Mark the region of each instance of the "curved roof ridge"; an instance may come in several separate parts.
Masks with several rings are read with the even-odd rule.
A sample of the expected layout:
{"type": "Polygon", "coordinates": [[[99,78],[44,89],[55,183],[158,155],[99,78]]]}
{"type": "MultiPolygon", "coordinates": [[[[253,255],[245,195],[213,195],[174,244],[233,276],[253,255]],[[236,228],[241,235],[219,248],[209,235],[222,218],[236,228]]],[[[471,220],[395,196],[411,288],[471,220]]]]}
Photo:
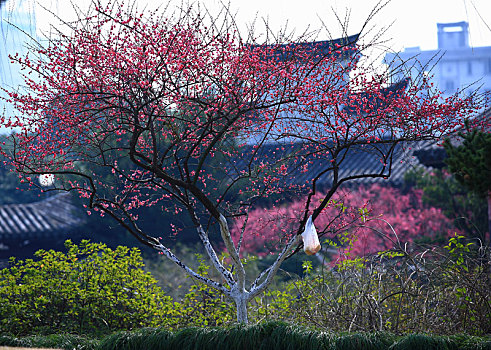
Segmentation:
{"type": "Polygon", "coordinates": [[[69,192],[56,194],[37,202],[17,204],[0,205],[0,239],[14,239],[29,236],[44,236],[58,233],[62,234],[66,231],[82,225],[85,221],[80,211],[71,201],[71,194],[69,192]]]}

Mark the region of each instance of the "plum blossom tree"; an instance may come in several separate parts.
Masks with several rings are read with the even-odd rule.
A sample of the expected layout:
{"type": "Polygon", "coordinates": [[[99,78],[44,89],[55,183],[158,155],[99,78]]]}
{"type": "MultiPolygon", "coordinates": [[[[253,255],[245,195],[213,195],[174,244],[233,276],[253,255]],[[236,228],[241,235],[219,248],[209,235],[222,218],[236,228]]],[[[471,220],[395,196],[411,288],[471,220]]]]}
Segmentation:
{"type": "Polygon", "coordinates": [[[191,7],[166,17],[155,12],[140,13],[115,1],[106,5],[96,4],[79,21],[67,23],[70,31],[61,31],[46,44],[36,47],[25,57],[11,57],[24,68],[26,90],[9,92],[9,100],[19,113],[2,117],[1,126],[15,128],[11,136],[13,147],[4,152],[25,180],[35,182],[40,174],[53,174],[55,180],[49,189],[72,191],[86,199],[87,210],[112,217],[140,241],[176,263],[195,278],[235,300],[238,322],[247,322],[247,303],[266,289],[286,256],[302,243],[300,237],[309,216],[315,221],[344,182],[369,177],[390,177],[396,145],[416,140],[434,139],[453,131],[475,109],[472,100],[455,96],[442,102],[425,85],[408,83],[398,90],[389,89],[390,77],[381,76],[371,79],[371,72],[358,65],[359,55],[368,45],[355,45],[356,36],[330,42],[316,42],[282,39],[259,42],[252,33],[244,40],[228,15],[213,17],[191,7]],[[268,197],[290,196],[301,192],[304,196],[303,207],[293,232],[288,232],[273,264],[254,279],[247,277],[241,259],[241,246],[248,238],[240,233],[237,242],[232,241],[230,222],[248,213],[258,200],[268,197]],[[213,280],[198,273],[181,262],[159,237],[151,236],[140,228],[135,210],[145,206],[159,206],[176,214],[189,216],[214,268],[219,272],[222,280],[213,280]],[[376,158],[377,171],[354,173],[342,172],[349,152],[363,152],[376,158]],[[233,265],[230,270],[223,264],[208,236],[217,230],[233,265]],[[319,179],[330,177],[331,188],[315,201],[319,179]]]}

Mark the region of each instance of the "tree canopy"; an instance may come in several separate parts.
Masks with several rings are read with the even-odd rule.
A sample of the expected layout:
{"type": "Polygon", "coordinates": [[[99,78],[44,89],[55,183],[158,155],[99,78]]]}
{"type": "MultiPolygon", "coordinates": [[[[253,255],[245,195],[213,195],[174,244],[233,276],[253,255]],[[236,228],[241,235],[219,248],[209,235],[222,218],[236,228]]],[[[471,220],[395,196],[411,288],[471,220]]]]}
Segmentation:
{"type": "Polygon", "coordinates": [[[444,145],[448,156],[445,161],[448,165],[451,172],[455,174],[457,180],[462,184],[475,193],[485,198],[491,190],[491,133],[486,133],[475,129],[465,134],[461,134],[463,141],[461,145],[453,146],[449,139],[444,145]]]}
{"type": "Polygon", "coordinates": [[[471,130],[468,124],[466,124],[467,133],[459,133],[463,143],[457,146],[452,145],[450,139],[447,139],[444,145],[448,156],[445,161],[448,165],[450,170],[455,176],[457,181],[474,193],[483,198],[487,198],[488,208],[488,243],[491,236],[491,133],[487,133],[477,129],[471,130]]]}
{"type": "MultiPolygon", "coordinates": [[[[141,13],[114,0],[105,5],[94,5],[92,10],[43,45],[38,46],[26,57],[13,57],[25,70],[26,90],[9,92],[9,102],[13,103],[19,113],[2,117],[0,125],[18,130],[11,135],[15,147],[5,154],[28,182],[39,174],[55,174],[53,189],[72,191],[85,198],[88,211],[111,216],[144,244],[156,249],[198,279],[236,301],[239,321],[247,322],[246,303],[265,290],[288,253],[302,242],[300,236],[309,217],[315,220],[344,183],[363,178],[390,177],[397,145],[420,140],[436,139],[455,130],[476,108],[472,98],[454,96],[442,102],[440,94],[433,91],[427,81],[407,82],[392,89],[390,77],[377,75],[360,64],[360,55],[369,45],[357,44],[351,36],[335,42],[305,42],[305,38],[256,41],[253,32],[243,39],[226,10],[223,16],[214,17],[191,7],[169,16],[156,13],[141,13]],[[302,213],[294,231],[284,232],[283,246],[274,263],[247,286],[240,247],[243,236],[234,244],[229,225],[247,214],[257,201],[272,196],[285,197],[303,193],[302,213]],[[160,239],[140,229],[135,209],[147,206],[158,206],[177,215],[189,215],[214,267],[220,272],[222,280],[214,281],[185,266],[160,239]],[[373,157],[379,165],[376,171],[353,173],[342,172],[351,152],[363,152],[373,157]],[[233,265],[232,271],[223,266],[207,236],[217,230],[233,265]],[[330,177],[331,188],[318,200],[316,183],[323,177],[330,177]],[[132,167],[121,167],[122,162],[130,162],[132,167]],[[290,181],[301,176],[307,177],[302,181],[290,181]]],[[[172,232],[174,223],[162,228],[163,235],[172,232]]]]}

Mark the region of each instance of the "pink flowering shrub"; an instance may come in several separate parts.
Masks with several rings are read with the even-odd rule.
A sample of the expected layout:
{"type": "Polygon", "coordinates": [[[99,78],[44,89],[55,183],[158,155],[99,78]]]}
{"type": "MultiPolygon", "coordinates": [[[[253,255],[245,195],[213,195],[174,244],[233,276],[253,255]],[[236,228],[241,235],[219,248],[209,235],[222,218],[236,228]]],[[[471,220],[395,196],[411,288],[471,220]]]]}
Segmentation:
{"type": "MultiPolygon", "coordinates": [[[[392,248],[398,244],[418,240],[434,240],[443,235],[447,236],[456,231],[451,220],[446,217],[439,208],[425,206],[422,202],[422,190],[412,190],[405,194],[395,188],[374,184],[368,187],[361,187],[352,191],[338,191],[329,204],[315,220],[315,225],[321,238],[321,244],[326,238],[345,245],[346,241],[351,241],[350,245],[345,247],[352,255],[361,256],[392,248]]],[[[298,230],[298,224],[301,220],[304,210],[305,198],[300,199],[280,205],[275,204],[268,208],[258,208],[250,211],[247,218],[241,217],[235,221],[232,233],[235,243],[238,244],[242,232],[241,250],[250,253],[264,255],[268,252],[275,252],[290,235],[298,230]]],[[[311,206],[315,205],[319,199],[324,197],[320,194],[313,199],[311,206]]]]}

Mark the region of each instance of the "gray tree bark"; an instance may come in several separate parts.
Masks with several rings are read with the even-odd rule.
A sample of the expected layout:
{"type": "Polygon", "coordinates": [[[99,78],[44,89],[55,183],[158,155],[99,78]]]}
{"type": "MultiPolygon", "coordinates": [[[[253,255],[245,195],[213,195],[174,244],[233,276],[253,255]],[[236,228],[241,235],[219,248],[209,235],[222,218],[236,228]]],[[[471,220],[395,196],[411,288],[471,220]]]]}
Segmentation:
{"type": "Polygon", "coordinates": [[[237,322],[247,324],[248,320],[247,305],[253,298],[264,292],[266,288],[270,285],[280,266],[288,254],[301,240],[301,235],[293,236],[284,247],[273,264],[259,274],[259,275],[247,291],[245,284],[246,276],[244,267],[239,256],[239,249],[235,245],[232,239],[226,218],[220,214],[219,222],[221,235],[226,248],[230,255],[234,269],[234,274],[225,267],[219,259],[209,240],[208,235],[204,229],[199,225],[197,225],[198,234],[213,265],[226,283],[226,286],[219,283],[199,274],[184,264],[166,247],[160,243],[158,247],[164,255],[183,269],[190,275],[206,285],[223,293],[235,302],[237,309],[237,322]]]}

